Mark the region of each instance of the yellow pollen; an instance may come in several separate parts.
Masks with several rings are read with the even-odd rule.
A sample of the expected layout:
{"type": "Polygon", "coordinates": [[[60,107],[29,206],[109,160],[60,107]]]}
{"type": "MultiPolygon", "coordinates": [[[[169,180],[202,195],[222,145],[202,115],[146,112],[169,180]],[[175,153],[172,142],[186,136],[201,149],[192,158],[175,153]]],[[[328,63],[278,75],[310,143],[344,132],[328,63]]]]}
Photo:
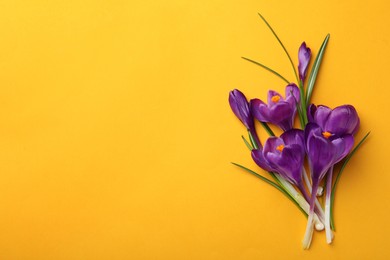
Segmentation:
{"type": "Polygon", "coordinates": [[[281,152],[283,151],[284,147],[284,145],[280,144],[282,145],[277,146],[276,149],[277,150],[281,152]]]}
{"type": "Polygon", "coordinates": [[[271,100],[272,102],[276,103],[280,100],[280,96],[276,95],[272,97],[271,100]]]}
{"type": "Polygon", "coordinates": [[[323,132],[322,134],[324,137],[328,139],[331,135],[332,136],[333,135],[329,132],[323,132]]]}

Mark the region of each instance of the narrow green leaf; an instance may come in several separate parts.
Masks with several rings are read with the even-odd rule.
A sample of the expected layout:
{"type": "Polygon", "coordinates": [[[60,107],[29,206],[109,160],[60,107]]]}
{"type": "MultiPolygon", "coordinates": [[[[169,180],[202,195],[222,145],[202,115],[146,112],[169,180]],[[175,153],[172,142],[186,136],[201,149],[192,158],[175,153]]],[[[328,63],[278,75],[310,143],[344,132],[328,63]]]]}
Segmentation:
{"type": "MultiPolygon", "coordinates": [[[[297,107],[301,106],[301,111],[300,111],[302,116],[302,120],[304,124],[303,124],[302,128],[304,129],[304,125],[305,127],[308,121],[307,114],[307,106],[305,100],[306,100],[305,98],[301,98],[300,101],[301,101],[300,104],[297,104],[297,107]]],[[[299,88],[301,97],[305,97],[305,93],[303,81],[300,81],[299,88]]]]}
{"type": "Polygon", "coordinates": [[[336,188],[344,169],[352,157],[355,153],[361,146],[367,138],[369,136],[370,132],[368,132],[356,146],[351,152],[345,159],[343,164],[339,171],[339,172],[335,180],[334,184],[332,188],[331,198],[330,211],[330,220],[332,229],[335,230],[334,219],[333,215],[334,203],[336,188]]]}
{"type": "MultiPolygon", "coordinates": [[[[302,111],[302,108],[300,104],[294,95],[293,96],[296,104],[297,112],[298,110],[298,115],[302,130],[303,129],[304,129],[306,124],[304,118],[302,111]]],[[[292,92],[291,90],[291,94],[293,94],[292,92]]]]}
{"type": "Polygon", "coordinates": [[[298,76],[295,65],[294,64],[287,50],[282,42],[273,29],[264,17],[259,13],[258,14],[260,17],[268,27],[271,31],[283,49],[287,56],[290,62],[294,72],[297,82],[299,81],[298,76]]]}
{"type": "Polygon", "coordinates": [[[272,130],[268,125],[267,123],[259,121],[260,123],[266,131],[270,136],[275,136],[274,132],[272,130]]]}
{"type": "Polygon", "coordinates": [[[302,110],[300,105],[295,106],[297,107],[298,115],[302,130],[303,129],[305,128],[305,122],[304,122],[302,110]]]}
{"type": "Polygon", "coordinates": [[[252,144],[249,144],[249,143],[243,135],[241,136],[245,144],[251,152],[253,149],[254,148],[250,145],[252,144]]]}
{"type": "Polygon", "coordinates": [[[287,79],[274,70],[260,63],[245,57],[242,57],[242,59],[246,60],[259,66],[267,70],[277,76],[283,80],[288,84],[290,83],[287,79]]]}
{"type": "Polygon", "coordinates": [[[288,194],[284,189],[274,182],[255,172],[239,164],[232,162],[232,164],[242,169],[255,176],[259,178],[265,182],[269,184],[281,192],[296,205],[305,216],[307,216],[306,212],[303,210],[295,200],[295,199],[288,194]]]}
{"type": "Polygon", "coordinates": [[[317,77],[318,73],[323,57],[326,47],[330,37],[329,33],[325,38],[316,57],[314,62],[308,79],[306,97],[306,104],[310,104],[310,102],[312,94],[317,77]]]}
{"type": "Polygon", "coordinates": [[[251,131],[248,130],[249,139],[252,145],[252,146],[254,149],[258,149],[258,145],[256,141],[251,132],[251,131]]]}

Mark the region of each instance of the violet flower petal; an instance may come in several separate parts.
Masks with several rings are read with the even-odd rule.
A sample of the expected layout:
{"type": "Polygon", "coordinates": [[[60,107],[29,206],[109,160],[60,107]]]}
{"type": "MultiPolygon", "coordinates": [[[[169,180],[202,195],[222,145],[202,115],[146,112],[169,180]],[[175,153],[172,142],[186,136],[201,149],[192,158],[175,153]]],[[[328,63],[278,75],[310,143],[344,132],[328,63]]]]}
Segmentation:
{"type": "Polygon", "coordinates": [[[265,161],[267,161],[270,166],[275,169],[275,171],[288,181],[296,185],[300,185],[302,178],[302,170],[305,153],[304,149],[303,130],[293,129],[282,134],[280,138],[274,137],[270,137],[266,142],[264,146],[263,155],[265,161]]]}
{"type": "Polygon", "coordinates": [[[333,134],[340,136],[346,134],[354,134],[358,130],[360,122],[356,109],[350,105],[342,105],[333,109],[326,122],[323,129],[333,134]]]}
{"type": "Polygon", "coordinates": [[[336,151],[335,152],[335,147],[329,140],[322,136],[322,132],[320,127],[310,122],[305,130],[306,142],[306,149],[311,169],[313,184],[316,183],[318,184],[324,176],[329,168],[333,165],[336,151]]]}
{"type": "Polygon", "coordinates": [[[345,135],[345,136],[338,138],[335,139],[331,141],[332,143],[335,147],[335,152],[336,150],[335,157],[333,163],[334,164],[338,163],[339,162],[344,158],[346,157],[353,147],[354,143],[354,139],[352,135],[345,135]]]}
{"type": "Polygon", "coordinates": [[[299,66],[298,64],[299,76],[300,80],[303,81],[305,80],[307,72],[307,70],[311,57],[311,52],[310,48],[307,47],[305,42],[303,42],[300,47],[298,52],[299,66]]]}
{"type": "Polygon", "coordinates": [[[288,146],[285,146],[281,152],[277,151],[272,153],[271,152],[266,154],[266,158],[270,165],[276,169],[276,172],[293,184],[297,185],[301,182],[302,178],[302,170],[304,157],[304,153],[302,153],[302,147],[297,144],[293,144],[288,146]]]}
{"type": "Polygon", "coordinates": [[[284,142],[284,143],[289,145],[296,144],[300,145],[303,150],[304,150],[304,131],[299,129],[292,129],[282,134],[280,137],[284,142]]]}
{"type": "Polygon", "coordinates": [[[254,99],[250,100],[250,108],[252,113],[255,118],[262,122],[269,122],[270,114],[269,108],[267,106],[264,102],[258,99],[254,99]]]}
{"type": "Polygon", "coordinates": [[[292,83],[286,86],[285,95],[286,97],[285,101],[287,101],[292,107],[296,108],[296,104],[300,102],[300,91],[296,84],[292,83]]]}
{"type": "Polygon", "coordinates": [[[268,153],[272,153],[276,150],[278,146],[283,145],[284,145],[284,143],[282,139],[277,137],[269,137],[265,143],[264,146],[264,150],[263,152],[265,156],[268,153]]]}
{"type": "Polygon", "coordinates": [[[277,125],[285,131],[289,130],[293,127],[292,116],[294,112],[291,106],[291,105],[284,101],[279,102],[269,109],[269,116],[270,116],[268,121],[276,125],[277,125]]]}
{"type": "Polygon", "coordinates": [[[329,107],[321,105],[317,107],[316,108],[314,114],[314,122],[317,123],[325,132],[325,126],[328,119],[332,111],[329,107]]]}
{"type": "Polygon", "coordinates": [[[245,125],[247,129],[253,129],[254,125],[254,121],[250,111],[249,104],[244,94],[240,91],[236,89],[235,89],[229,93],[229,103],[231,108],[233,112],[240,121],[245,125]]]}
{"type": "Polygon", "coordinates": [[[263,155],[263,150],[261,149],[253,149],[251,153],[253,159],[256,164],[263,169],[270,172],[274,172],[275,170],[274,168],[269,165],[269,164],[265,159],[263,155]]]}
{"type": "Polygon", "coordinates": [[[278,93],[278,92],[271,90],[269,90],[268,93],[267,98],[268,106],[271,107],[279,102],[279,101],[283,101],[284,99],[281,94],[278,93]],[[276,97],[279,97],[278,101],[276,103],[273,99],[276,97]]]}

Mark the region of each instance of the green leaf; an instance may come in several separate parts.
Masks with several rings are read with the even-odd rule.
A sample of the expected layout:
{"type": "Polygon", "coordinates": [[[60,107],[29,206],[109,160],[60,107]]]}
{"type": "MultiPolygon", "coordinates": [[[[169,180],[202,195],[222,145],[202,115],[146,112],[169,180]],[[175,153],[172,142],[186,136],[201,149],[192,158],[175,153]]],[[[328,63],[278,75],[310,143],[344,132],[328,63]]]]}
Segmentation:
{"type": "Polygon", "coordinates": [[[302,111],[301,106],[297,104],[296,108],[297,106],[298,115],[302,130],[303,129],[305,128],[305,124],[302,111]]]}
{"type": "Polygon", "coordinates": [[[274,132],[272,130],[268,125],[267,123],[259,121],[260,123],[266,131],[270,136],[275,136],[274,132]]]}
{"type": "Polygon", "coordinates": [[[290,83],[287,79],[274,70],[260,63],[245,57],[241,57],[241,58],[257,65],[267,70],[277,76],[283,80],[288,84],[290,83]]]}
{"type": "MultiPolygon", "coordinates": [[[[302,113],[302,108],[300,104],[294,95],[293,95],[295,102],[298,113],[299,120],[301,125],[302,129],[304,129],[306,124],[304,118],[303,111],[302,113]]],[[[292,94],[292,91],[291,92],[292,94]]]]}
{"type": "Polygon", "coordinates": [[[297,80],[298,81],[299,81],[297,72],[294,64],[287,50],[282,42],[273,29],[264,17],[259,13],[258,14],[260,17],[268,27],[271,31],[283,49],[287,56],[292,66],[295,76],[297,80]]]}
{"type": "MultiPolygon", "coordinates": [[[[303,130],[306,125],[308,121],[307,114],[307,106],[305,100],[305,98],[301,98],[300,101],[301,101],[300,104],[297,104],[297,107],[301,107],[301,109],[300,111],[303,123],[302,128],[303,130]]],[[[301,97],[305,97],[304,91],[305,93],[303,81],[300,81],[299,88],[301,97]]]]}
{"type": "Polygon", "coordinates": [[[253,149],[254,148],[250,145],[252,144],[249,144],[249,143],[243,135],[241,136],[245,144],[251,152],[253,149]]]}
{"type": "Polygon", "coordinates": [[[325,50],[326,47],[330,37],[329,33],[325,38],[316,57],[314,62],[308,79],[306,97],[306,104],[310,104],[310,101],[319,70],[323,57],[325,50]]]}
{"type": "Polygon", "coordinates": [[[351,152],[345,159],[343,164],[339,171],[339,172],[335,180],[334,184],[332,188],[331,198],[330,211],[330,220],[332,229],[335,230],[334,219],[333,215],[334,203],[335,194],[337,185],[344,170],[346,166],[352,157],[355,153],[361,146],[367,138],[369,136],[370,132],[368,132],[356,146],[351,152]]]}
{"type": "Polygon", "coordinates": [[[253,148],[256,149],[258,149],[258,145],[256,141],[251,132],[251,131],[248,130],[248,132],[249,138],[253,148]]]}
{"type": "Polygon", "coordinates": [[[287,193],[284,189],[274,182],[255,172],[239,164],[232,162],[232,164],[240,168],[257,177],[265,182],[269,184],[281,192],[296,205],[305,216],[307,216],[306,212],[303,210],[291,195],[287,193]]]}

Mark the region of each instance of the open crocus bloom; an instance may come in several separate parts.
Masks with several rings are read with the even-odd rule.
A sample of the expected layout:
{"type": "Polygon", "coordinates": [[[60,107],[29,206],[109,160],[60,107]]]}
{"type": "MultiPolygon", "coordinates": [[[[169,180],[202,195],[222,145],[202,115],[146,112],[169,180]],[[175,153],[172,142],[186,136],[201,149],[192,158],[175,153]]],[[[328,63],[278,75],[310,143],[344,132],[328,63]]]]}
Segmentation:
{"type": "Polygon", "coordinates": [[[292,129],[282,134],[279,138],[275,137],[271,137],[265,142],[264,149],[256,150],[252,150],[252,157],[257,164],[262,168],[268,171],[274,171],[293,184],[300,186],[302,178],[302,170],[305,153],[304,146],[304,131],[296,129],[292,129]]]}
{"type": "Polygon", "coordinates": [[[331,135],[341,136],[345,134],[355,134],[359,128],[360,122],[356,109],[350,105],[345,105],[339,106],[333,109],[326,106],[321,105],[317,107],[313,104],[308,107],[308,116],[309,122],[314,122],[320,126],[323,131],[328,133],[331,135]]]}
{"type": "Polygon", "coordinates": [[[310,245],[313,228],[313,216],[315,204],[315,195],[317,192],[319,184],[329,170],[335,164],[340,161],[349,153],[352,148],[355,140],[351,134],[345,134],[341,136],[333,135],[328,132],[323,130],[317,123],[309,123],[305,129],[305,144],[306,152],[308,157],[312,181],[312,196],[310,200],[310,210],[306,232],[303,244],[304,248],[308,248],[310,245]]]}
{"type": "Polygon", "coordinates": [[[314,187],[315,181],[319,182],[324,176],[326,172],[330,167],[344,158],[349,152],[353,146],[354,140],[352,135],[348,134],[342,136],[330,135],[329,132],[323,131],[320,126],[315,123],[310,123],[306,126],[305,131],[306,149],[312,174],[313,185],[314,187]]]}
{"type": "Polygon", "coordinates": [[[268,93],[268,104],[266,104],[262,101],[258,99],[252,99],[250,102],[250,106],[252,113],[256,119],[262,122],[270,123],[274,124],[278,126],[285,131],[289,130],[293,128],[293,123],[297,109],[296,105],[300,102],[300,93],[298,87],[293,83],[286,86],[285,95],[284,99],[278,92],[271,90],[268,93]]]}

